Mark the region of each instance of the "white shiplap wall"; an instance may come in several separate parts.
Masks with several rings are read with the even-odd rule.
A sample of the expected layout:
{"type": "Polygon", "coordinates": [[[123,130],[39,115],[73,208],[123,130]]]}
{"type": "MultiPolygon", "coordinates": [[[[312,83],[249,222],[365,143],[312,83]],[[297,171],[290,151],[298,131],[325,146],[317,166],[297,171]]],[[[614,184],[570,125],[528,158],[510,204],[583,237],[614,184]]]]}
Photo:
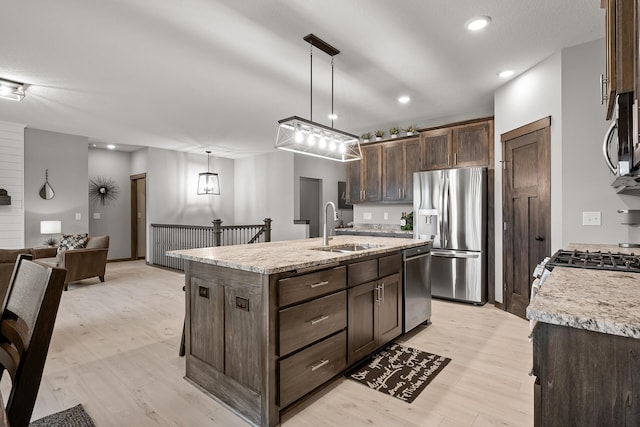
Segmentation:
{"type": "Polygon", "coordinates": [[[6,189],[11,199],[11,205],[0,205],[0,248],[24,248],[24,129],[24,125],[0,121],[0,188],[6,189]]]}

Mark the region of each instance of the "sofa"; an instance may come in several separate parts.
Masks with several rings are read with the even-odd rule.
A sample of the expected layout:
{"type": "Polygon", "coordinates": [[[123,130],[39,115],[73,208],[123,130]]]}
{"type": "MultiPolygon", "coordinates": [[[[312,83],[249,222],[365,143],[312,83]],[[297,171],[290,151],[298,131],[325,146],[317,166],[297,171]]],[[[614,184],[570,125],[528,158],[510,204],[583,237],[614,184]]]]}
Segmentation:
{"type": "Polygon", "coordinates": [[[109,243],[109,235],[102,236],[89,236],[85,247],[81,249],[73,249],[57,253],[57,247],[43,247],[16,249],[0,249],[0,297],[3,297],[6,293],[16,260],[19,254],[31,254],[36,261],[67,270],[64,289],[67,290],[69,284],[86,278],[98,277],[103,283],[105,273],[109,243]]]}

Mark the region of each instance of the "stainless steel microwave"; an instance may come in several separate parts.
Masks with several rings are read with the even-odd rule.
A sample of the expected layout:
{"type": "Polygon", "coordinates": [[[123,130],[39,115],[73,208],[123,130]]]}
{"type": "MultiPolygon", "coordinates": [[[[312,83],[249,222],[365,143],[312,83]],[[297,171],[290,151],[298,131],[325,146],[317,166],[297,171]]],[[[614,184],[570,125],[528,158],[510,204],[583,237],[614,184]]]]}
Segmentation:
{"type": "MultiPolygon", "coordinates": [[[[640,158],[634,151],[638,146],[637,117],[635,113],[636,107],[633,100],[633,92],[618,94],[614,109],[614,113],[609,127],[605,135],[603,143],[603,154],[607,165],[613,174],[617,177],[625,177],[631,175],[636,175],[640,172],[638,169],[638,165],[640,158]]],[[[615,182],[611,185],[617,186],[615,182]]]]}

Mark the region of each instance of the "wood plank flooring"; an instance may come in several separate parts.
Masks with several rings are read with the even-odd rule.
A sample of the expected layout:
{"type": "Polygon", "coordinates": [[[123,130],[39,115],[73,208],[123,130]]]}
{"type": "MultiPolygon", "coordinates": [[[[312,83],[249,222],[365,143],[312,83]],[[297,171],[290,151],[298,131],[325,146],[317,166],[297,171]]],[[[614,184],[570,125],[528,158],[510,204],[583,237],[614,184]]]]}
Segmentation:
{"type": "MultiPolygon", "coordinates": [[[[32,420],[82,403],[98,426],[247,426],[244,421],[184,379],[184,359],[178,356],[184,311],[183,274],[144,265],[143,261],[108,263],[105,283],[100,283],[97,278],[70,285],[63,295],[39,394],[32,420]]],[[[481,307],[435,300],[433,304],[432,325],[418,329],[400,339],[404,344],[453,359],[411,405],[368,388],[354,381],[340,378],[284,417],[283,426],[438,426],[442,427],[481,426],[529,426],[533,424],[533,379],[527,375],[532,363],[532,348],[527,339],[529,323],[490,305],[481,307]]],[[[10,384],[5,375],[0,384],[4,397],[8,397],[10,384]]]]}

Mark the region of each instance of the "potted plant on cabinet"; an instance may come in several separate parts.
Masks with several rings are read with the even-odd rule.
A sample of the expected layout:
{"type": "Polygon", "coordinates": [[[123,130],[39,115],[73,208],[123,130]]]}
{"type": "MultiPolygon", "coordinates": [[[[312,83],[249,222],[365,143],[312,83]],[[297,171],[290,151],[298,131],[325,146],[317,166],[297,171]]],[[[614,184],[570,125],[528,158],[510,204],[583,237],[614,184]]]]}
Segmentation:
{"type": "Polygon", "coordinates": [[[417,133],[417,130],[415,126],[413,125],[411,125],[404,129],[404,132],[405,130],[407,136],[411,136],[416,133],[417,133]]]}
{"type": "Polygon", "coordinates": [[[377,130],[376,132],[375,130],[376,141],[380,141],[383,136],[385,135],[385,131],[381,130],[377,130]]]}
{"type": "Polygon", "coordinates": [[[389,129],[389,133],[392,139],[397,137],[399,133],[399,129],[397,127],[393,127],[389,129]]]}
{"type": "Polygon", "coordinates": [[[371,137],[371,133],[368,132],[363,134],[362,133],[361,138],[362,138],[364,143],[368,143],[370,141],[371,137]]]}

